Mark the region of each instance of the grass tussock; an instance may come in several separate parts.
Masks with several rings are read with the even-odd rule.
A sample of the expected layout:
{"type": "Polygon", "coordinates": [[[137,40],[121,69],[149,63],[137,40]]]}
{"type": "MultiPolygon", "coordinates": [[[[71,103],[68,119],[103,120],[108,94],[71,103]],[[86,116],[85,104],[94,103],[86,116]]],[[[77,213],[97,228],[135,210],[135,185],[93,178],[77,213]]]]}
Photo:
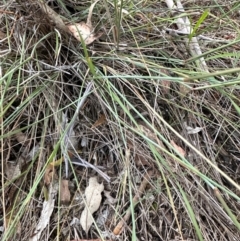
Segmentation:
{"type": "MultiPolygon", "coordinates": [[[[36,233],[44,201],[54,198],[53,211],[38,240],[161,240],[165,241],[186,240],[227,241],[240,240],[240,188],[239,184],[240,160],[240,105],[239,18],[240,4],[236,1],[181,1],[184,11],[171,10],[165,1],[113,1],[101,0],[93,8],[92,25],[100,37],[88,46],[57,26],[40,6],[41,1],[3,1],[0,11],[0,44],[1,64],[0,68],[1,180],[0,214],[1,240],[31,240],[36,233]],[[93,214],[94,222],[86,234],[78,222],[85,205],[84,193],[90,178],[97,175],[99,183],[103,182],[104,186],[100,208],[93,214]],[[189,20],[191,33],[184,32],[176,22],[179,18],[189,20]],[[71,200],[63,202],[62,180],[67,180],[71,200]],[[101,170],[82,164],[81,159],[101,170]],[[104,178],[100,171],[111,179],[108,183],[104,178]],[[193,49],[201,50],[201,54],[194,54],[193,49]],[[75,142],[73,150],[69,147],[71,141],[75,142]],[[70,128],[72,136],[66,137],[70,128]],[[82,99],[82,106],[76,111],[82,99]],[[89,84],[93,85],[88,91],[89,84]]],[[[56,0],[46,2],[66,24],[86,22],[91,1],[74,1],[56,0]]]]}

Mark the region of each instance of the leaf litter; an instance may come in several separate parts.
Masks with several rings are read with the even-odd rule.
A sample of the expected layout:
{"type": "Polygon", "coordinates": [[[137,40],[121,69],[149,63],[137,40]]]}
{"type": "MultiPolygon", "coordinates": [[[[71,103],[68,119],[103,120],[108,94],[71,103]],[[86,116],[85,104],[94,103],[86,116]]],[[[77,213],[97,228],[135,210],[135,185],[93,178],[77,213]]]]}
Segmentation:
{"type": "MultiPolygon", "coordinates": [[[[10,97],[3,101],[7,110],[10,98],[18,98],[4,116],[4,130],[7,134],[9,125],[24,127],[32,135],[30,139],[21,131],[19,137],[11,133],[3,139],[5,152],[6,141],[10,143],[9,157],[26,164],[28,168],[22,169],[20,165],[5,178],[3,196],[12,198],[11,202],[6,198],[7,212],[19,208],[11,203],[31,203],[25,215],[19,214],[20,226],[18,233],[20,240],[29,240],[28,233],[33,234],[30,238],[56,240],[56,225],[60,240],[104,240],[111,239],[114,232],[117,236],[112,239],[130,240],[136,229],[137,239],[150,240],[196,240],[195,230],[178,189],[179,184],[189,197],[198,224],[207,241],[214,235],[220,240],[240,240],[237,230],[239,219],[238,215],[239,206],[232,191],[237,191],[214,168],[207,166],[199,153],[192,154],[193,150],[188,151],[192,155],[190,168],[179,159],[183,157],[188,158],[183,147],[176,133],[180,133],[218,167],[225,168],[227,174],[231,175],[230,166],[237,170],[239,142],[238,120],[228,101],[228,97],[233,95],[238,96],[235,89],[224,88],[224,95],[213,89],[208,92],[192,91],[192,86],[204,87],[209,79],[203,79],[204,84],[188,77],[189,70],[185,69],[189,60],[194,57],[191,63],[198,66],[190,72],[218,71],[220,63],[212,63],[201,50],[201,42],[197,43],[195,36],[188,37],[191,32],[190,26],[195,20],[194,12],[189,11],[192,2],[181,4],[181,1],[159,1],[157,13],[151,2],[145,3],[150,6],[151,14],[146,15],[144,5],[136,14],[142,16],[140,20],[133,11],[123,11],[127,15],[122,17],[120,26],[108,16],[99,14],[103,20],[104,31],[108,32],[105,42],[94,42],[102,33],[96,34],[91,20],[96,1],[90,6],[87,22],[67,21],[67,12],[75,6],[82,7],[77,1],[68,1],[66,9],[58,7],[57,1],[32,1],[17,10],[15,22],[4,13],[11,27],[11,42],[13,51],[23,49],[23,42],[28,44],[27,54],[33,50],[29,63],[21,65],[21,72],[14,73],[8,80],[21,75],[27,84],[23,91],[11,85],[5,91],[10,97]],[[103,200],[98,201],[98,207],[88,213],[81,201],[88,188],[83,188],[90,181],[89,177],[96,177],[96,173],[100,174],[98,179],[103,200]],[[125,48],[115,53],[109,31],[120,31],[115,35],[127,42],[125,48]],[[79,41],[84,40],[87,46],[88,56],[95,67],[90,71],[86,64],[81,45],[76,45],[75,37],[79,41]],[[61,140],[61,149],[54,153],[54,158],[59,158],[59,166],[51,163],[44,172],[43,165],[47,159],[41,156],[50,157],[61,140]],[[129,16],[138,26],[132,30],[135,38],[132,42],[131,37],[126,29],[129,16]],[[58,181],[58,202],[52,210],[53,203],[51,186],[58,181]],[[39,11],[26,11],[32,3],[37,3],[44,14],[39,17],[39,11]],[[57,39],[53,35],[46,37],[52,23],[61,38],[57,39]],[[166,12],[175,18],[157,29],[161,23],[157,20],[166,18],[166,12]],[[44,95],[40,92],[30,92],[36,87],[49,89],[49,95],[44,95]],[[166,56],[172,57],[162,61],[155,49],[168,52],[166,56]],[[59,109],[54,109],[45,99],[54,97],[59,109]],[[49,68],[38,72],[35,67],[40,68],[37,58],[49,68]],[[102,82],[98,82],[89,72],[101,73],[102,82]],[[177,40],[169,40],[170,31],[179,34],[177,40]],[[223,195],[219,195],[219,190],[211,186],[216,183],[221,184],[223,195]],[[84,228],[80,227],[79,219],[85,211],[84,228]],[[162,71],[155,66],[163,66],[171,70],[162,75],[162,71]],[[94,83],[87,96],[82,95],[90,83],[94,83]],[[142,20],[150,26],[147,30],[149,37],[145,36],[146,26],[142,26],[142,20]],[[189,81],[177,82],[173,77],[183,77],[189,81]],[[41,181],[34,183],[39,173],[36,169],[41,171],[41,181]],[[13,181],[13,192],[9,189],[8,179],[13,181]],[[20,223],[27,219],[37,221],[37,226],[30,222],[20,223]],[[129,81],[130,74],[136,75],[139,79],[129,81]],[[132,188],[133,200],[129,198],[128,187],[132,188]],[[109,119],[102,118],[97,113],[106,113],[109,119]],[[177,131],[173,132],[166,126],[165,121],[177,131]],[[136,89],[144,97],[144,101],[140,101],[136,89]],[[9,120],[13,113],[17,118],[9,124],[9,120]],[[116,88],[110,96],[106,89],[116,88]],[[44,139],[47,132],[50,138],[49,143],[44,139]],[[130,151],[130,158],[126,161],[126,151],[130,151]],[[112,53],[117,59],[106,59],[112,53]],[[62,120],[67,124],[57,129],[62,120]],[[78,108],[80,102],[85,99],[83,107],[78,108]],[[139,52],[137,59],[132,58],[135,52],[139,52]],[[69,164],[68,172],[61,167],[69,164]],[[55,60],[56,50],[61,58],[55,60]],[[15,199],[16,189],[21,194],[15,199]],[[18,97],[11,96],[15,89],[18,97]],[[222,145],[226,150],[226,155],[222,153],[222,145]],[[45,17],[51,20],[44,25],[45,17]],[[164,121],[157,118],[160,112],[164,121]],[[230,123],[225,123],[226,118],[232,119],[230,123]],[[159,39],[166,41],[162,47],[159,39]],[[46,53],[44,48],[35,46],[48,46],[46,53]],[[168,32],[161,32],[168,25],[168,32]],[[139,41],[140,45],[136,48],[134,44],[139,41]],[[139,119],[144,120],[145,124],[140,124],[139,119]],[[131,222],[131,216],[135,218],[135,223],[131,222]],[[152,29],[150,21],[156,24],[152,29]],[[74,37],[69,39],[63,33],[74,37]],[[120,78],[123,73],[129,77],[120,78]],[[154,43],[154,38],[158,39],[158,44],[154,43]],[[34,101],[29,97],[34,93],[34,101]],[[42,106],[51,113],[44,112],[42,106]],[[133,113],[133,118],[129,118],[129,113],[133,113]],[[23,101],[27,98],[29,106],[23,101]],[[145,33],[140,36],[136,31],[145,33]],[[127,37],[121,36],[121,30],[127,37]],[[59,44],[68,50],[59,48],[59,44]],[[186,48],[190,44],[190,53],[186,48]],[[148,58],[149,52],[154,58],[148,58]],[[148,104],[155,108],[153,112],[148,104]],[[186,120],[189,126],[182,124],[186,120]],[[172,68],[171,61],[177,68],[172,68]],[[60,171],[62,178],[57,178],[60,171]],[[41,190],[46,187],[46,194],[41,190]],[[147,113],[144,117],[138,114],[147,113]],[[68,29],[71,25],[73,33],[68,29]],[[29,24],[26,31],[25,23],[29,24]],[[111,73],[111,79],[106,78],[111,73]],[[230,205],[230,210],[224,208],[230,205]],[[145,122],[151,123],[152,128],[145,122]],[[190,118],[190,112],[194,118],[190,118]]],[[[7,56],[8,66],[12,66],[12,56],[7,56]]],[[[109,4],[114,7],[121,13],[121,5],[109,4]]],[[[74,16],[81,19],[82,12],[77,11],[74,16]]],[[[0,32],[8,33],[2,23],[0,32]]],[[[235,172],[232,178],[238,180],[235,172]]],[[[223,46],[228,50],[233,46],[223,46]]],[[[232,51],[236,50],[235,43],[232,51]]]]}
{"type": "Polygon", "coordinates": [[[49,186],[49,196],[47,201],[46,199],[43,203],[41,214],[37,224],[36,228],[35,228],[31,238],[30,237],[29,241],[36,241],[40,240],[42,232],[49,224],[50,218],[53,212],[55,203],[56,197],[58,190],[58,184],[56,181],[54,184],[49,186]]]}
{"type": "Polygon", "coordinates": [[[80,219],[80,223],[83,229],[87,234],[91,226],[94,221],[92,214],[97,211],[100,205],[102,198],[101,193],[103,192],[104,188],[103,184],[98,183],[97,178],[98,177],[91,177],[89,180],[89,184],[85,191],[85,201],[86,205],[81,215],[80,219]]]}

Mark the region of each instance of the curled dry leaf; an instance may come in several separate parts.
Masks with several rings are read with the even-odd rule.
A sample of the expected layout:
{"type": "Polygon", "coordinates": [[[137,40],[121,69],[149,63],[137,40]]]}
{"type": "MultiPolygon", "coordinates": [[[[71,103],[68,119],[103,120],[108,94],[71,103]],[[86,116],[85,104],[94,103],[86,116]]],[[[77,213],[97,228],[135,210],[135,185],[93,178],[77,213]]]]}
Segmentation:
{"type": "Polygon", "coordinates": [[[186,153],[183,149],[176,144],[172,139],[170,142],[173,147],[175,148],[179,155],[183,156],[184,157],[186,153]]]}
{"type": "Polygon", "coordinates": [[[87,45],[91,44],[94,40],[98,39],[102,34],[102,33],[95,34],[93,29],[91,20],[92,16],[92,12],[95,5],[99,0],[96,0],[91,6],[89,10],[88,18],[86,23],[83,22],[70,25],[67,26],[69,30],[78,41],[80,41],[83,39],[86,45],[87,45]]]}
{"type": "Polygon", "coordinates": [[[106,123],[107,122],[106,117],[103,113],[102,115],[100,115],[99,119],[93,124],[91,128],[92,128],[92,129],[97,127],[101,125],[106,123]]]}
{"type": "Polygon", "coordinates": [[[62,204],[68,204],[70,201],[70,193],[69,189],[68,180],[61,180],[60,185],[60,200],[62,204]]]}
{"type": "Polygon", "coordinates": [[[49,194],[50,192],[49,198],[46,202],[46,199],[43,203],[43,205],[40,218],[39,218],[37,226],[36,226],[33,234],[30,238],[29,241],[36,241],[40,240],[41,234],[42,232],[46,227],[49,223],[50,218],[52,214],[54,207],[56,191],[54,191],[58,188],[58,184],[56,182],[55,186],[57,187],[55,187],[52,185],[50,185],[49,194]]]}
{"type": "Polygon", "coordinates": [[[5,168],[5,173],[6,175],[9,180],[12,180],[17,177],[21,174],[21,172],[20,168],[18,164],[16,165],[15,165],[11,163],[6,163],[5,168]]]}
{"type": "Polygon", "coordinates": [[[73,25],[68,25],[68,27],[71,32],[76,39],[81,42],[81,36],[84,41],[86,45],[88,45],[92,43],[92,42],[98,38],[93,32],[92,28],[88,26],[88,25],[83,22],[79,23],[77,23],[73,25]]]}
{"type": "Polygon", "coordinates": [[[25,135],[23,132],[18,132],[15,136],[17,140],[20,144],[25,144],[25,143],[27,139],[26,133],[25,135]]]}
{"type": "Polygon", "coordinates": [[[54,166],[50,164],[49,164],[46,169],[44,176],[44,183],[47,187],[52,181],[52,179],[55,172],[54,171],[54,166]]]}
{"type": "Polygon", "coordinates": [[[93,222],[93,219],[92,214],[96,211],[97,211],[100,205],[102,198],[101,194],[104,189],[104,187],[102,183],[100,185],[97,181],[97,177],[93,177],[89,179],[89,185],[86,189],[85,191],[86,201],[86,206],[81,215],[80,222],[81,225],[83,229],[87,234],[89,230],[89,229],[93,222]]]}
{"type": "Polygon", "coordinates": [[[51,164],[50,162],[46,168],[44,175],[44,182],[45,186],[47,186],[52,182],[53,178],[53,177],[57,177],[57,174],[55,172],[55,167],[59,166],[62,162],[62,158],[59,159],[59,160],[51,162],[51,164]]]}

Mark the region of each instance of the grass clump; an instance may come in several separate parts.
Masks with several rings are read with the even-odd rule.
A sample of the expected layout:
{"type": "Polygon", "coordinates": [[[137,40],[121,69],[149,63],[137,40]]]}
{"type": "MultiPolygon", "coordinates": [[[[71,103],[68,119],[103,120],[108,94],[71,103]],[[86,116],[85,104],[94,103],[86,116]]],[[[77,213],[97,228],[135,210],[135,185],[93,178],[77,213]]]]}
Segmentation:
{"type": "MultiPolygon", "coordinates": [[[[240,195],[239,176],[240,144],[239,31],[239,16],[240,4],[235,1],[182,1],[183,7],[177,10],[170,8],[170,1],[103,1],[96,2],[91,20],[98,37],[94,42],[87,46],[59,27],[40,7],[44,1],[3,1],[0,24],[1,56],[0,76],[1,128],[1,193],[0,212],[1,240],[34,240],[44,202],[53,198],[54,207],[48,222],[39,235],[38,240],[78,240],[89,239],[116,240],[236,240],[240,240],[239,207],[240,195]],[[97,212],[93,214],[94,223],[87,234],[78,222],[85,205],[84,192],[91,176],[98,176],[98,180],[104,184],[103,199],[97,212]],[[67,179],[70,199],[66,204],[61,195],[62,179],[67,179]],[[188,27],[181,25],[183,20],[188,22],[188,27]],[[101,172],[111,179],[108,183],[101,172]],[[75,142],[73,150],[69,147],[71,142],[75,142]]],[[[86,22],[91,1],[48,1],[47,6],[56,12],[65,25],[86,22]]]]}

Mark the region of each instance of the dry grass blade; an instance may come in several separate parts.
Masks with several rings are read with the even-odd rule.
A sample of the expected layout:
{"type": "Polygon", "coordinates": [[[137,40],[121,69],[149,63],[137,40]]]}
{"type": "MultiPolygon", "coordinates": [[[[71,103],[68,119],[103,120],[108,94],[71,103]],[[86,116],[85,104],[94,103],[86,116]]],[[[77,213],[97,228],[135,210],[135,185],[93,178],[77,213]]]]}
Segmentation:
{"type": "MultiPolygon", "coordinates": [[[[133,201],[133,206],[135,207],[139,201],[145,190],[147,185],[149,184],[149,181],[153,173],[152,171],[148,171],[144,176],[140,186],[137,191],[137,193],[133,198],[132,203],[133,201]]],[[[132,212],[131,207],[129,207],[126,212],[126,213],[122,219],[116,226],[113,231],[113,234],[116,235],[120,235],[124,229],[130,217],[132,212]]]]}

